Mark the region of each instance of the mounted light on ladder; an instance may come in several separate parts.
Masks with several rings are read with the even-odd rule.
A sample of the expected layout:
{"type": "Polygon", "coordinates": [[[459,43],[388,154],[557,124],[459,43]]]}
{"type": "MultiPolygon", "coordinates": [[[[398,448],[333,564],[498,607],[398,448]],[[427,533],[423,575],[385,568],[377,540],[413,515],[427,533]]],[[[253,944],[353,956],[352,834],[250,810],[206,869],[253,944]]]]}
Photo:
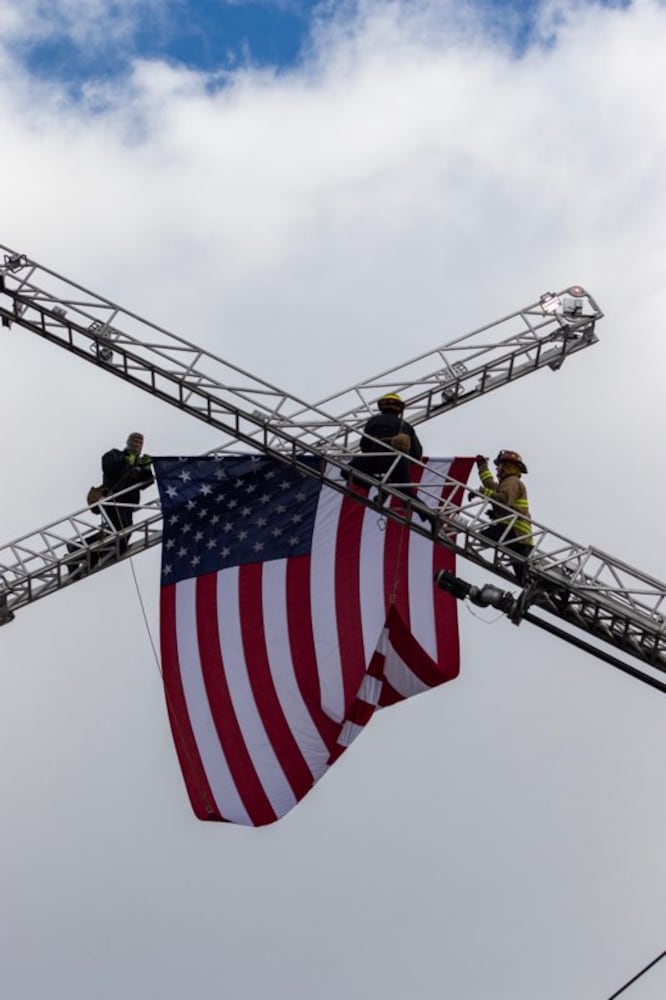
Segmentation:
{"type": "Polygon", "coordinates": [[[543,312],[547,314],[552,314],[558,312],[561,308],[562,303],[560,297],[556,293],[546,292],[540,296],[539,301],[543,312]]]}
{"type": "Polygon", "coordinates": [[[111,338],[110,333],[110,329],[98,320],[94,320],[89,326],[89,330],[97,335],[96,340],[90,344],[90,351],[98,357],[102,361],[108,363],[113,359],[113,352],[111,348],[108,344],[111,338]]]}
{"type": "Polygon", "coordinates": [[[567,291],[566,296],[563,301],[563,312],[568,315],[573,316],[581,315],[583,310],[583,299],[585,295],[584,289],[580,286],[571,286],[567,291]]]}
{"type": "Polygon", "coordinates": [[[7,270],[13,272],[21,269],[23,267],[28,265],[27,257],[23,254],[14,253],[16,254],[4,254],[4,265],[7,270]]]}

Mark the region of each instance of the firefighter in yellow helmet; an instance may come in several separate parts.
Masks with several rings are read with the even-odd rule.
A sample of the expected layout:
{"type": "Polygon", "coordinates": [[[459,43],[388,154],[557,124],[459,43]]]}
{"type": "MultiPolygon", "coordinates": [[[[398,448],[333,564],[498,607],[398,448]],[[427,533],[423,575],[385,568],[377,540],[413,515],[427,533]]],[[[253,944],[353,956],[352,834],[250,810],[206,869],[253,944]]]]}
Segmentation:
{"type": "MultiPolygon", "coordinates": [[[[386,482],[394,484],[410,482],[410,462],[404,457],[396,457],[396,451],[416,459],[421,459],[423,452],[422,446],[412,425],[404,419],[404,402],[397,393],[387,393],[377,401],[378,412],[369,418],[366,422],[360,444],[361,454],[352,458],[351,467],[375,478],[387,477],[386,482]]],[[[403,491],[412,498],[416,495],[414,489],[408,488],[403,491]]]]}
{"type": "Polygon", "coordinates": [[[506,545],[521,558],[512,560],[513,571],[519,583],[523,584],[526,576],[526,564],[523,560],[528,559],[531,554],[533,546],[531,517],[528,503],[527,492],[520,475],[527,473],[527,468],[519,453],[509,450],[501,450],[494,461],[496,472],[496,479],[489,468],[487,458],[480,455],[475,458],[482,485],[481,492],[492,500],[514,511],[516,516],[511,516],[499,507],[492,510],[497,519],[482,531],[483,535],[492,540],[506,545]]]}

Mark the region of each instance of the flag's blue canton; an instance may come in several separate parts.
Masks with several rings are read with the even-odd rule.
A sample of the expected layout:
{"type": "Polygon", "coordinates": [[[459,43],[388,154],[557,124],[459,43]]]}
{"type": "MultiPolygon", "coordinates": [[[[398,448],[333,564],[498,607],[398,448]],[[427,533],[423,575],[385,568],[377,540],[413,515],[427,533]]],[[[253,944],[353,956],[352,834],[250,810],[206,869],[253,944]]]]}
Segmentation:
{"type": "MultiPolygon", "coordinates": [[[[154,459],[153,466],[160,494],[164,523],[162,565],[162,584],[169,584],[236,565],[268,561],[309,553],[320,482],[282,463],[260,456],[207,456],[202,458],[154,459]]],[[[315,468],[320,464],[317,459],[304,459],[315,468]]]]}

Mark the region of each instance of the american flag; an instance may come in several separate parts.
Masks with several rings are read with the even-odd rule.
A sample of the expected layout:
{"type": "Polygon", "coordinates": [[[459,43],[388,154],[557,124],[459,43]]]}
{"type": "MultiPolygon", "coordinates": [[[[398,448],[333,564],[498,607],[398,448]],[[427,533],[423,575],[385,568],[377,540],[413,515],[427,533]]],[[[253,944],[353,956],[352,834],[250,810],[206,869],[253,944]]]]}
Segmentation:
{"type": "MultiPolygon", "coordinates": [[[[363,505],[349,492],[341,493],[290,466],[260,455],[154,459],[164,521],[161,603],[161,653],[167,705],[175,745],[190,800],[197,818],[257,826],[274,822],[299,802],[370,720],[374,711],[436,686],[458,675],[459,657],[455,600],[433,586],[433,574],[440,569],[454,570],[454,553],[363,505]]],[[[465,483],[472,459],[430,459],[420,473],[420,498],[433,505],[433,485],[445,474],[465,483]]]]}

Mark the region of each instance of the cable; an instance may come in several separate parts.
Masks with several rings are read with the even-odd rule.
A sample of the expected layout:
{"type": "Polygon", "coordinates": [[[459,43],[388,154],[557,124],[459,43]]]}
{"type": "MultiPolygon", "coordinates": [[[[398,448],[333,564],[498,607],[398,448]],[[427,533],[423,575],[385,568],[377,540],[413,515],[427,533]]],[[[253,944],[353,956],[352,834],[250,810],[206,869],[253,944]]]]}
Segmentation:
{"type": "Polygon", "coordinates": [[[469,601],[465,601],[464,604],[469,614],[476,619],[484,624],[492,625],[501,619],[506,617],[504,613],[500,611],[493,619],[486,619],[475,611],[469,601]]]}
{"type": "Polygon", "coordinates": [[[129,561],[138,598],[149,640],[160,677],[163,677],[161,665],[160,661],[150,628],[146,612],[137,577],[134,565],[133,557],[130,557],[129,561]]]}
{"type": "Polygon", "coordinates": [[[655,965],[666,955],[666,950],[646,966],[637,974],[620,988],[617,992],[613,993],[611,997],[607,1000],[614,1000],[630,986],[634,983],[646,972],[655,965]]]}
{"type": "Polygon", "coordinates": [[[218,818],[219,812],[216,803],[212,801],[206,785],[199,780],[196,764],[190,752],[179,721],[178,714],[173,707],[164,678],[161,662],[151,632],[134,565],[133,557],[130,557],[129,561],[139,602],[148,636],[153,653],[158,672],[163,682],[165,699],[169,710],[169,716],[173,729],[178,731],[183,754],[189,765],[198,789],[199,794],[208,811],[209,816],[218,818]]]}
{"type": "Polygon", "coordinates": [[[522,616],[523,620],[527,621],[587,652],[661,692],[666,694],[666,684],[647,674],[641,673],[641,671],[609,653],[551,623],[547,622],[530,611],[526,611],[522,616]]]}

